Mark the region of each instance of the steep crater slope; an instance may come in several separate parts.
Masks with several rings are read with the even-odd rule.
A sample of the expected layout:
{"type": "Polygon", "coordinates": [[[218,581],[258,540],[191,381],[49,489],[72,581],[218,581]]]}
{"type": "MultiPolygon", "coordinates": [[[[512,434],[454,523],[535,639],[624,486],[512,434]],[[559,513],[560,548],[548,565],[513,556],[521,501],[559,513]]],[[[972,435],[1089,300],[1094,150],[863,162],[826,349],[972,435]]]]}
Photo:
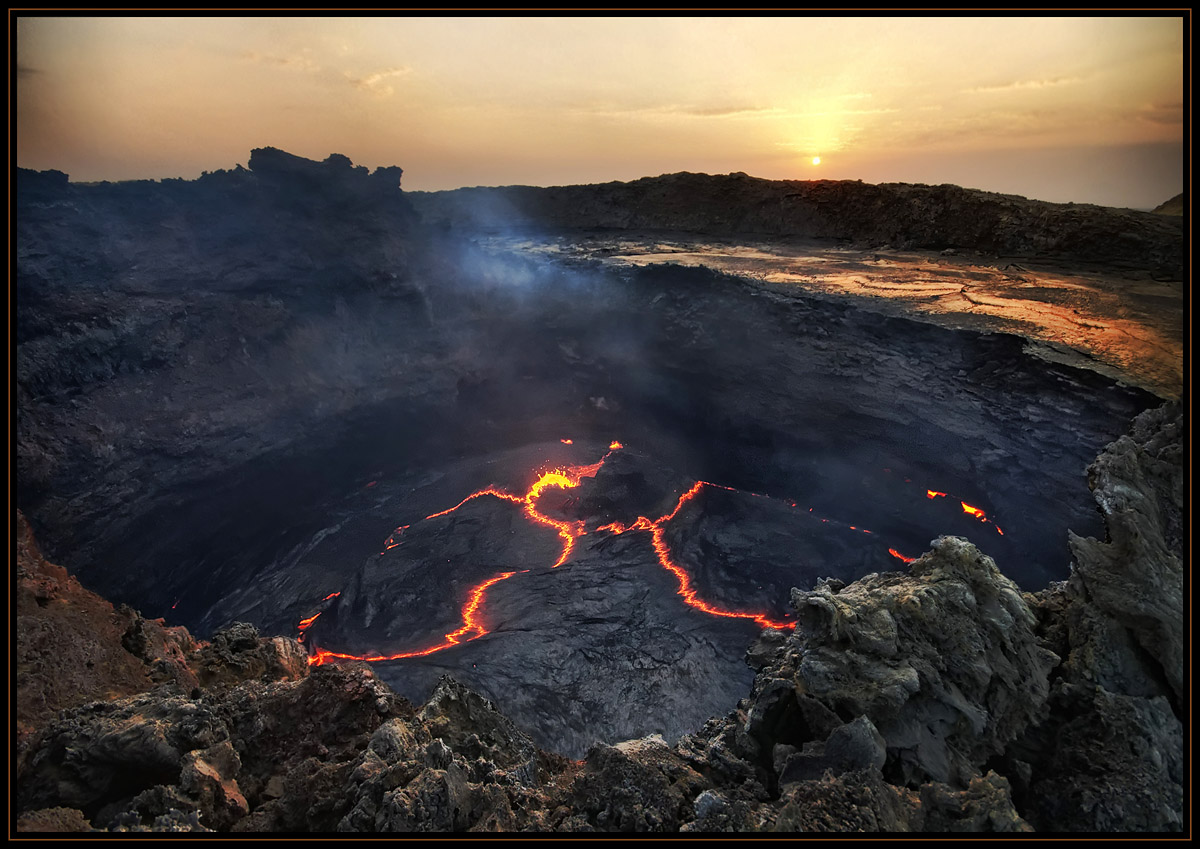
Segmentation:
{"type": "Polygon", "coordinates": [[[309,645],[362,656],[391,656],[434,645],[467,624],[471,594],[498,574],[515,573],[487,590],[481,627],[434,654],[379,663],[379,674],[404,694],[421,700],[446,670],[490,696],[547,746],[579,754],[593,741],[657,732],[676,737],[732,703],[750,680],[741,655],[762,624],[685,605],[654,543],[662,541],[703,602],[725,611],[756,611],[783,623],[787,591],[825,577],[849,580],[894,567],[943,531],[968,535],[1026,589],[1066,575],[1066,530],[1099,533],[1082,469],[1152,397],[1097,376],[1028,357],[1019,337],[948,330],[802,295],[747,289],[737,279],[695,269],[649,268],[618,273],[492,252],[420,229],[388,169],[371,175],[338,157],[315,164],[277,152],[256,151],[249,171],[222,172],[191,183],[76,187],[46,175],[21,175],[18,271],[18,498],[51,551],[103,594],[208,633],[238,618],[274,633],[304,628],[309,645]],[[504,497],[480,497],[449,516],[433,517],[484,487],[521,496],[544,465],[587,466],[614,450],[600,468],[537,506],[544,514],[582,530],[562,565],[563,534],[534,526],[504,497]],[[655,533],[637,523],[665,518],[698,480],[713,485],[655,533]]]}

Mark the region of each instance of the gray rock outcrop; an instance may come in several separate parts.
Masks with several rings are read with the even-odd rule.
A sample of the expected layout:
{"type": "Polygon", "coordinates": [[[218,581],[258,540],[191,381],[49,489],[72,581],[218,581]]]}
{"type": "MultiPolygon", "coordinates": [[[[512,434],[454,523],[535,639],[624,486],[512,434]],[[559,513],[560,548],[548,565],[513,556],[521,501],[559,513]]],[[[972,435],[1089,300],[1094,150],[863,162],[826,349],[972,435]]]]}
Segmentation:
{"type": "Polygon", "coordinates": [[[1138,416],[1129,432],[1107,448],[1089,469],[1096,500],[1109,528],[1107,542],[1072,536],[1073,574],[1067,582],[1038,594],[1042,633],[1064,661],[1053,681],[1048,721],[1029,730],[1008,752],[1012,777],[1032,823],[1040,830],[1083,831],[1175,831],[1182,827],[1184,791],[1183,719],[1188,715],[1185,656],[1187,646],[1183,598],[1182,456],[1185,421],[1178,404],[1169,404],[1138,416]]]}
{"type": "Polygon", "coordinates": [[[872,574],[839,591],[826,584],[808,592],[792,590],[799,626],[776,662],[761,672],[755,690],[768,690],[783,680],[795,695],[772,704],[772,712],[797,711],[795,696],[802,695],[816,700],[847,722],[866,716],[887,742],[886,776],[900,785],[933,780],[964,787],[974,776],[978,765],[999,752],[1028,725],[1042,718],[1049,691],[1049,673],[1059,659],[1038,644],[1035,616],[1014,584],[1002,575],[991,560],[964,539],[943,537],[935,541],[932,550],[914,563],[909,573],[872,574]]]}
{"type": "Polygon", "coordinates": [[[1177,706],[1186,701],[1183,589],[1183,519],[1180,507],[1183,496],[1183,417],[1177,404],[1148,411],[1136,418],[1130,433],[1111,444],[1088,470],[1099,511],[1104,515],[1108,532],[1107,541],[1071,536],[1070,543],[1075,559],[1069,595],[1087,602],[1100,614],[1101,621],[1117,627],[1106,629],[1107,649],[1092,647],[1091,652],[1108,651],[1111,660],[1085,665],[1100,685],[1120,693],[1133,688],[1153,690],[1151,682],[1137,684],[1129,680],[1136,663],[1127,659],[1132,653],[1154,660],[1147,673],[1151,678],[1165,681],[1177,706]]]}

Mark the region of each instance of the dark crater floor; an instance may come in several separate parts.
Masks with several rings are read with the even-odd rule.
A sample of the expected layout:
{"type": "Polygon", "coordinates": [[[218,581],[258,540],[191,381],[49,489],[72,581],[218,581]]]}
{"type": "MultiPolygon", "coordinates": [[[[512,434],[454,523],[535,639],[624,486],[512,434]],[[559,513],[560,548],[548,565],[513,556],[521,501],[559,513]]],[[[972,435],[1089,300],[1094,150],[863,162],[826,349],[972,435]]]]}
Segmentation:
{"type": "Polygon", "coordinates": [[[657,732],[672,738],[725,711],[746,693],[752,674],[742,658],[761,627],[749,620],[716,617],[683,603],[678,578],[661,566],[648,531],[614,534],[599,527],[667,516],[694,481],[712,482],[665,524],[663,538],[702,600],[720,609],[761,612],[783,622],[790,588],[903,567],[890,550],[914,558],[940,533],[967,536],[1025,589],[1039,589],[1068,572],[1067,531],[1102,537],[1084,468],[1154,397],[1088,373],[1027,356],[1019,337],[948,329],[807,296],[744,287],[737,279],[700,269],[659,266],[615,272],[548,266],[481,254],[474,258],[520,271],[488,306],[459,312],[445,332],[457,341],[453,397],[378,403],[228,474],[164,494],[160,506],[115,539],[100,537],[80,576],[98,591],[207,634],[233,620],[250,621],[267,633],[297,633],[298,623],[320,613],[304,635],[311,645],[357,655],[395,654],[434,645],[459,628],[471,589],[503,572],[517,573],[488,587],[477,612],[488,633],[437,653],[376,664],[380,675],[401,693],[422,700],[446,672],[488,696],[546,747],[578,756],[595,740],[613,741],[657,732]],[[521,497],[542,468],[595,463],[608,453],[604,466],[573,489],[550,489],[538,502],[544,514],[584,528],[568,561],[551,569],[564,544],[557,531],[531,521],[513,502],[487,495],[441,517],[426,518],[489,486],[521,497]],[[404,525],[399,544],[384,551],[385,541],[404,525]],[[986,522],[964,512],[963,503],[985,512],[986,522]]]}

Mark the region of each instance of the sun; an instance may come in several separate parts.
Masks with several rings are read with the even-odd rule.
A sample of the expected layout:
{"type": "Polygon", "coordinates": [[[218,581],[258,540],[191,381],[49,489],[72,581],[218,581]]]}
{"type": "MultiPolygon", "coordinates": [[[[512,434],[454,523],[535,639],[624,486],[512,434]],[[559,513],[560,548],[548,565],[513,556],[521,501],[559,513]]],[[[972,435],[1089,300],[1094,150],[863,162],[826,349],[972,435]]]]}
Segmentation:
{"type": "Polygon", "coordinates": [[[821,156],[814,156],[811,161],[814,166],[820,165],[821,161],[821,156]]]}

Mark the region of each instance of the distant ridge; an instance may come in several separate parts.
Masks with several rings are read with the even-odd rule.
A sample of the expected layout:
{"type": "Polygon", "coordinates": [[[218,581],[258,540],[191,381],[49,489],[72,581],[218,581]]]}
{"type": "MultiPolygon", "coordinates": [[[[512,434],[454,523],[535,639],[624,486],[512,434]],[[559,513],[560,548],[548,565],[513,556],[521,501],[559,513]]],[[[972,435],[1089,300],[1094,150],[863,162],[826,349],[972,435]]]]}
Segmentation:
{"type": "Polygon", "coordinates": [[[1156,207],[1151,212],[1162,215],[1183,216],[1183,194],[1180,193],[1156,207]]]}
{"type": "Polygon", "coordinates": [[[995,255],[1122,263],[1174,278],[1182,273],[1182,235],[1180,222],[1147,212],[1082,204],[1058,204],[948,185],[872,184],[855,181],[791,181],[758,179],[743,173],[711,175],[684,172],[626,182],[542,188],[523,186],[467,188],[437,193],[411,192],[406,195],[426,221],[458,229],[480,231],[540,230],[544,231],[613,230],[687,232],[723,237],[760,236],[828,240],[906,249],[967,250],[995,255]]]}

